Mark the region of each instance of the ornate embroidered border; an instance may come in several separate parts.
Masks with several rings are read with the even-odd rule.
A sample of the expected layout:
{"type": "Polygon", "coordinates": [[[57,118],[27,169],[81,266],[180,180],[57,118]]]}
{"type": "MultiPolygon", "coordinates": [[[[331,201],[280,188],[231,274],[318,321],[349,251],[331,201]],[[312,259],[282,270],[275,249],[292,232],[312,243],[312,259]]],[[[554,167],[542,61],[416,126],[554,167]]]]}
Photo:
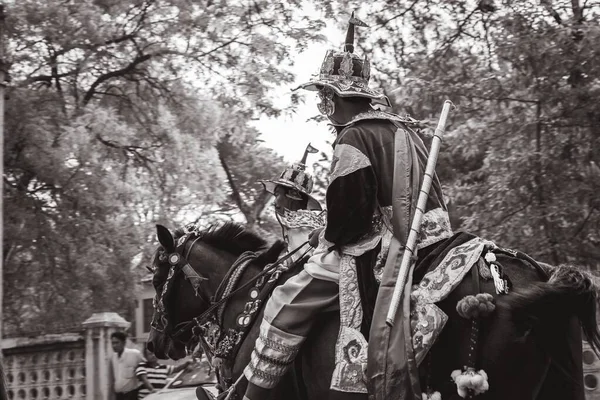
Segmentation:
{"type": "Polygon", "coordinates": [[[226,359],[232,359],[236,356],[233,353],[234,350],[240,343],[243,336],[243,332],[235,329],[228,329],[218,342],[214,352],[214,356],[226,359]]]}
{"type": "MultiPolygon", "coordinates": [[[[362,77],[354,76],[348,76],[324,74],[320,74],[318,79],[326,81],[329,80],[339,82],[347,81],[356,84],[365,89],[368,84],[368,80],[362,77]]],[[[349,86],[352,83],[348,83],[349,86]]]]}
{"type": "Polygon", "coordinates": [[[302,338],[297,339],[298,345],[287,345],[292,339],[289,334],[283,333],[281,337],[277,329],[269,324],[267,321],[263,320],[261,324],[259,336],[254,349],[252,353],[250,362],[244,371],[246,378],[251,382],[259,386],[266,388],[272,388],[279,380],[287,372],[300,349],[302,338]]]}
{"type": "Polygon", "coordinates": [[[339,299],[340,303],[340,330],[336,344],[335,360],[336,364],[332,378],[330,389],[338,391],[360,393],[367,393],[365,372],[367,360],[367,343],[360,331],[363,315],[358,282],[355,257],[347,254],[341,256],[340,265],[339,299]]]}
{"type": "Polygon", "coordinates": [[[324,226],[326,221],[326,213],[323,211],[302,210],[292,211],[285,208],[283,216],[280,216],[281,222],[286,228],[293,229],[305,227],[316,229],[324,226]]]}
{"type": "Polygon", "coordinates": [[[346,126],[361,120],[378,119],[392,120],[408,124],[419,124],[421,121],[415,119],[409,116],[402,117],[398,115],[382,111],[376,110],[371,110],[364,113],[359,114],[351,120],[342,126],[346,126]]]}
{"type": "Polygon", "coordinates": [[[433,345],[441,332],[448,318],[446,314],[434,304],[446,298],[461,282],[464,277],[478,260],[486,245],[491,245],[489,241],[479,238],[475,238],[450,250],[439,265],[432,271],[428,272],[418,285],[414,285],[411,294],[411,316],[412,340],[415,351],[415,358],[418,364],[422,362],[429,350],[433,345]]]}
{"type": "Polygon", "coordinates": [[[453,233],[451,229],[448,212],[443,210],[441,207],[425,212],[421,221],[421,226],[418,237],[418,249],[424,248],[441,240],[451,237],[453,233]]]}

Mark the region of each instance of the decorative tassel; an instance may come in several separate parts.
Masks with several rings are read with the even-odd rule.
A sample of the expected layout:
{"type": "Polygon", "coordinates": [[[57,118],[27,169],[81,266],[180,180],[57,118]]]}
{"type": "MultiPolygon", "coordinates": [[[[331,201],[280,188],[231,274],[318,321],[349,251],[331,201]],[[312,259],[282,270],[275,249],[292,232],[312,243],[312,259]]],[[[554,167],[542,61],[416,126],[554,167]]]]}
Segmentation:
{"type": "Polygon", "coordinates": [[[497,294],[508,294],[509,290],[509,283],[504,274],[501,266],[496,260],[495,254],[491,252],[487,252],[485,256],[486,261],[490,267],[491,274],[494,282],[497,294]]]}
{"type": "Polygon", "coordinates": [[[468,368],[464,371],[458,370],[454,370],[451,375],[452,378],[456,384],[458,394],[463,398],[474,396],[485,392],[489,389],[489,385],[487,373],[483,370],[476,371],[472,368],[468,368]]]}
{"type": "Polygon", "coordinates": [[[489,280],[493,279],[490,268],[489,267],[486,263],[484,259],[480,258],[479,258],[478,262],[479,272],[480,277],[485,280],[489,280]]]}
{"type": "Polygon", "coordinates": [[[488,293],[478,293],[480,294],[466,296],[457,303],[456,310],[460,316],[466,319],[472,319],[482,317],[486,317],[492,313],[495,309],[494,299],[492,295],[488,293]]]}
{"type": "Polygon", "coordinates": [[[442,400],[441,393],[437,391],[436,391],[432,393],[422,393],[422,400],[442,400]]]}
{"type": "Polygon", "coordinates": [[[504,281],[501,277],[501,273],[497,265],[493,264],[490,269],[491,269],[491,271],[495,286],[497,294],[500,294],[505,293],[506,289],[504,281]]]}

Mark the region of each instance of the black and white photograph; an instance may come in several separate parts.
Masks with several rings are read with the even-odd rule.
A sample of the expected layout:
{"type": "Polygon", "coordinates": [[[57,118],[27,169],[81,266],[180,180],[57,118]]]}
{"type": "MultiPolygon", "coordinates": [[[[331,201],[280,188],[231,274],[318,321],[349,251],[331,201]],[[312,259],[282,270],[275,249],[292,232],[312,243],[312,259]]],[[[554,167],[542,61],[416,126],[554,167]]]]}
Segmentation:
{"type": "Polygon", "coordinates": [[[600,0],[0,0],[0,134],[2,171],[0,289],[0,400],[600,400],[600,0]]]}

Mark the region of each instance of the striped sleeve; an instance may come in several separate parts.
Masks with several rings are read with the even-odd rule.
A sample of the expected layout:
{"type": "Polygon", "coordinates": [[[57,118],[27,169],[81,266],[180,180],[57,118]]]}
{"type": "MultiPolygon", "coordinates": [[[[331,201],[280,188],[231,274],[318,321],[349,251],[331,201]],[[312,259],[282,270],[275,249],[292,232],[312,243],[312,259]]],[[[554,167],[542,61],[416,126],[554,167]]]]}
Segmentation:
{"type": "Polygon", "coordinates": [[[147,374],[146,363],[144,362],[140,362],[142,363],[139,363],[135,371],[136,376],[141,376],[147,374]]]}
{"type": "Polygon", "coordinates": [[[328,187],[326,196],[327,210],[327,225],[325,231],[325,239],[338,247],[354,243],[369,231],[377,204],[377,179],[370,160],[367,156],[370,144],[363,130],[353,127],[348,127],[343,133],[342,137],[335,147],[331,170],[330,183],[328,187]]]}

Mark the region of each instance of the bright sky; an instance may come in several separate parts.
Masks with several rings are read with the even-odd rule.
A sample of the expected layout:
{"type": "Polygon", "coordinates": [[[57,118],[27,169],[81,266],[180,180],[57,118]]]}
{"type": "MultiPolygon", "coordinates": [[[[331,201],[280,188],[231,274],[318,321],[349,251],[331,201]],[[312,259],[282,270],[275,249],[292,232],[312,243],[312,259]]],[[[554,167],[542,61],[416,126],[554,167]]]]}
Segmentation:
{"type": "MultiPolygon", "coordinates": [[[[261,132],[260,140],[264,140],[264,144],[283,156],[286,161],[291,163],[300,161],[308,142],[321,151],[332,152],[331,145],[326,142],[327,138],[331,142],[332,137],[325,122],[317,123],[308,119],[319,114],[317,108],[317,97],[316,92],[300,90],[305,99],[305,103],[298,106],[294,115],[282,116],[278,118],[270,118],[264,117],[255,123],[256,128],[261,132]]],[[[292,89],[309,80],[319,69],[327,50],[331,48],[341,49],[345,33],[333,24],[329,24],[323,32],[328,39],[327,43],[318,43],[309,45],[307,50],[294,56],[294,66],[292,70],[296,77],[296,83],[289,85],[284,85],[277,90],[276,95],[282,106],[290,104],[292,89]]],[[[319,159],[317,155],[309,155],[308,166],[319,159]]]]}

